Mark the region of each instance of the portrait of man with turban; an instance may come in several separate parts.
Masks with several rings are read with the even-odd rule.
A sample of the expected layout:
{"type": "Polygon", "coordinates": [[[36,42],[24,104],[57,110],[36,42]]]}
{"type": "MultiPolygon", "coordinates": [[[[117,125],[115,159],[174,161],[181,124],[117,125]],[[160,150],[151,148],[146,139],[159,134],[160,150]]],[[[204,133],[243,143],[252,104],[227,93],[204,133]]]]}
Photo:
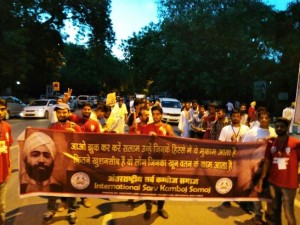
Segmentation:
{"type": "Polygon", "coordinates": [[[25,171],[21,175],[21,194],[25,193],[36,192],[58,192],[62,191],[62,184],[57,181],[52,175],[53,170],[54,166],[54,161],[57,154],[57,150],[54,141],[46,134],[42,132],[34,132],[25,140],[21,156],[24,163],[25,171]]]}

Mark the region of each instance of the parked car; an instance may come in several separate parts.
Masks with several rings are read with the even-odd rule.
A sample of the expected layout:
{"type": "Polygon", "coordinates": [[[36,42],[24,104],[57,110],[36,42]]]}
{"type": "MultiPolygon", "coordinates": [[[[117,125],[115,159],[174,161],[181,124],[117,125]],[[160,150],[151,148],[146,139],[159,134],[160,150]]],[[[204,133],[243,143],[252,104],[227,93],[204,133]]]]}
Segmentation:
{"type": "Polygon", "coordinates": [[[96,96],[90,96],[90,101],[93,107],[97,106],[98,101],[98,97],[96,96]]]}
{"type": "Polygon", "coordinates": [[[77,100],[77,96],[70,96],[69,102],[70,101],[72,101],[74,105],[74,108],[77,108],[78,107],[77,100]]]}
{"type": "Polygon", "coordinates": [[[13,96],[0,96],[1,99],[5,99],[7,103],[7,112],[5,120],[6,119],[10,119],[12,117],[20,117],[20,113],[24,110],[22,109],[27,105],[24,103],[19,99],[13,96]]]}
{"type": "Polygon", "coordinates": [[[22,118],[44,118],[48,119],[49,118],[49,114],[52,113],[53,109],[53,105],[57,104],[55,99],[39,99],[33,101],[27,106],[26,106],[21,114],[22,118]]]}
{"type": "Polygon", "coordinates": [[[87,102],[92,102],[90,100],[90,96],[88,95],[79,95],[77,99],[77,103],[79,108],[83,107],[83,105],[87,102]]]}
{"type": "Polygon", "coordinates": [[[76,107],[75,108],[75,103],[70,99],[69,98],[68,104],[70,108],[70,111],[73,112],[74,112],[76,107]]]}
{"type": "Polygon", "coordinates": [[[161,106],[163,110],[163,112],[162,121],[167,122],[174,123],[178,123],[180,118],[181,110],[181,104],[179,100],[172,98],[159,98],[161,106]]]}

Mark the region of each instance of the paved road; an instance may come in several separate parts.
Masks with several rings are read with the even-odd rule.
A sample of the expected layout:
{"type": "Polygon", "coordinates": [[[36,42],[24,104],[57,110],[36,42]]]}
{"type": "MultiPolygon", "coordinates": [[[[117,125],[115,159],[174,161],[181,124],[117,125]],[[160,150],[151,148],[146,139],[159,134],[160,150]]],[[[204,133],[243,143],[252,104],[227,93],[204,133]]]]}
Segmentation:
{"type": "MultiPolygon", "coordinates": [[[[142,201],[137,200],[133,207],[129,206],[125,204],[126,199],[96,199],[91,199],[93,206],[88,209],[81,206],[77,211],[79,218],[78,225],[141,225],[145,224],[162,225],[213,225],[220,224],[229,225],[233,224],[240,225],[249,225],[253,224],[250,220],[253,215],[246,214],[243,210],[241,210],[235,202],[231,208],[227,209],[220,206],[221,202],[187,202],[167,201],[165,207],[169,214],[170,218],[166,220],[158,216],[155,212],[156,206],[153,207],[153,213],[150,221],[143,220],[143,214],[145,210],[145,206],[142,201]]],[[[13,135],[15,142],[11,149],[12,150],[13,172],[8,185],[9,190],[7,196],[7,221],[6,225],[37,225],[41,224],[43,214],[46,210],[46,198],[34,197],[20,199],[18,195],[18,160],[17,137],[27,126],[38,127],[46,127],[49,121],[43,120],[26,120],[14,119],[9,121],[13,129],[13,135]]],[[[60,225],[67,225],[67,212],[62,212],[56,214],[51,224],[60,225]]],[[[296,212],[298,223],[300,220],[300,194],[297,194],[297,198],[295,202],[296,208],[296,212]]]]}

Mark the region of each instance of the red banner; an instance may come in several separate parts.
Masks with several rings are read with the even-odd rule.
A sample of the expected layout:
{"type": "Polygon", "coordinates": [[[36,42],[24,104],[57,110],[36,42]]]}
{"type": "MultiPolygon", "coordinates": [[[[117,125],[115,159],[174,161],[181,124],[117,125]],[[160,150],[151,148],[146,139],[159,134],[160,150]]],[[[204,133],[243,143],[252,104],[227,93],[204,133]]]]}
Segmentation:
{"type": "Polygon", "coordinates": [[[259,173],[262,159],[264,155],[265,145],[260,143],[234,143],[204,140],[175,137],[139,135],[116,134],[69,133],[42,129],[30,128],[26,130],[25,141],[20,141],[20,197],[33,196],[58,196],[103,197],[156,199],[197,200],[202,201],[253,200],[258,198],[257,193],[252,190],[259,173]]]}

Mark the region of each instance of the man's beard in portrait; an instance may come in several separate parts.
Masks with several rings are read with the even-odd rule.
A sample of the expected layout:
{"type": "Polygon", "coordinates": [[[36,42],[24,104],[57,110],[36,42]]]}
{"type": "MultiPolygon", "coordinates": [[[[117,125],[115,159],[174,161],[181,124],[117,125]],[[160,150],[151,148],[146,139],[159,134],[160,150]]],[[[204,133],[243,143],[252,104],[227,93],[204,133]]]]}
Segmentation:
{"type": "Polygon", "coordinates": [[[50,166],[46,166],[42,163],[40,163],[36,165],[33,166],[31,165],[25,160],[25,163],[26,171],[29,176],[29,177],[38,182],[42,182],[48,180],[50,177],[52,173],[54,165],[54,162],[52,162],[50,166]]]}

